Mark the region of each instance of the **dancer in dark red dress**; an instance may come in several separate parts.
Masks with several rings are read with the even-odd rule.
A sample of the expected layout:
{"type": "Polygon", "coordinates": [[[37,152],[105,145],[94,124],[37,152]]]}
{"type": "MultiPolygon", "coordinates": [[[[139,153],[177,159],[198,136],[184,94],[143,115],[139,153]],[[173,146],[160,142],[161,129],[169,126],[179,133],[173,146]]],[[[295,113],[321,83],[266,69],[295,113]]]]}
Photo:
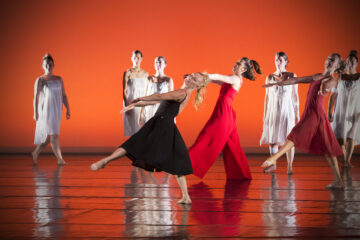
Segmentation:
{"type": "Polygon", "coordinates": [[[295,126],[288,136],[286,142],[278,152],[267,159],[261,166],[265,169],[269,168],[276,164],[277,159],[289,150],[293,146],[298,147],[311,154],[320,155],[324,155],[333,170],[336,180],[335,182],[327,186],[327,188],[343,188],[343,183],[340,174],[336,156],[339,156],[343,154],[340,146],[333,132],[324,109],[324,102],[325,96],[331,88],[336,86],[337,82],[333,75],[336,72],[342,71],[344,67],[344,63],[339,54],[333,53],[325,60],[325,71],[321,74],[316,74],[312,76],[291,78],[280,82],[264,85],[266,88],[274,85],[288,85],[300,83],[310,83],[304,112],[300,120],[295,126]]]}
{"type": "Polygon", "coordinates": [[[232,103],[243,83],[242,77],[252,80],[254,80],[254,68],[257,73],[261,73],[260,66],[256,61],[247,58],[243,58],[237,62],[233,68],[234,75],[227,76],[218,74],[194,74],[195,77],[203,77],[208,78],[207,81],[222,85],[218,99],[214,110],[210,118],[200,133],[193,146],[189,148],[189,153],[192,164],[194,174],[202,179],[209,169],[222,151],[227,179],[252,179],[251,175],[245,154],[241,148],[236,124],[236,113],[232,107],[232,103]]]}

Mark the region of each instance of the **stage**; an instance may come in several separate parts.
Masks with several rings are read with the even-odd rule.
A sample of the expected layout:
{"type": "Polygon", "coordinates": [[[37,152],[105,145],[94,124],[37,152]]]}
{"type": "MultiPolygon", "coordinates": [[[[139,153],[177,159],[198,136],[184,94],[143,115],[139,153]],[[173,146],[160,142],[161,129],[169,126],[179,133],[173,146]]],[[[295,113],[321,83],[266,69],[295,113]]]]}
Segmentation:
{"type": "Polygon", "coordinates": [[[286,175],[286,161],[283,157],[279,162],[276,174],[266,175],[262,173],[260,165],[267,155],[247,155],[253,177],[252,181],[226,181],[221,158],[219,158],[202,181],[192,175],[187,178],[189,190],[193,203],[189,206],[180,205],[176,203],[180,196],[180,191],[174,177],[161,173],[150,174],[132,166],[128,159],[117,160],[98,172],[89,171],[89,165],[102,155],[64,155],[68,165],[63,167],[57,167],[55,157],[51,155],[40,155],[37,167],[33,167],[30,156],[22,155],[0,155],[0,205],[1,239],[29,239],[51,238],[55,239],[98,238],[140,238],[173,239],[224,238],[295,239],[300,238],[322,238],[327,239],[360,238],[360,171],[359,156],[355,156],[353,162],[356,167],[348,171],[342,171],[346,186],[346,190],[326,190],[325,186],[334,179],[327,162],[323,158],[306,155],[296,155],[294,165],[295,173],[291,176],[286,175]]]}

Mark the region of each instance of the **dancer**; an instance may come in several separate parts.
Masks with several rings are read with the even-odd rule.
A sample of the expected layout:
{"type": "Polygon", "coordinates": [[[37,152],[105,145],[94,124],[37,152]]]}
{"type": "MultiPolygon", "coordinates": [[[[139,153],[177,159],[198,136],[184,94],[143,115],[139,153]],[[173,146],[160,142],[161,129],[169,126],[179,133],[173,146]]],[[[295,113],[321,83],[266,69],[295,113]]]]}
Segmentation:
{"type": "MultiPolygon", "coordinates": [[[[159,56],[155,58],[154,66],[156,71],[156,75],[149,76],[149,81],[147,89],[146,95],[151,95],[157,93],[162,94],[160,93],[164,93],[175,90],[174,89],[173,79],[165,75],[164,70],[167,65],[167,62],[164,56],[159,56]]],[[[141,126],[150,119],[154,116],[160,104],[154,104],[156,105],[151,105],[144,107],[141,108],[139,116],[139,126],[141,126]]]]}
{"type": "MultiPolygon", "coordinates": [[[[264,108],[263,131],[260,141],[260,145],[265,144],[269,144],[270,154],[271,155],[275,154],[278,150],[278,146],[284,145],[287,136],[295,125],[299,120],[299,105],[298,88],[297,84],[289,86],[274,86],[266,89],[264,108]]],[[[285,80],[296,76],[295,74],[286,70],[286,68],[289,62],[286,53],[282,52],[277,52],[275,55],[275,59],[276,71],[272,74],[268,75],[266,79],[266,84],[285,80]]],[[[288,164],[287,173],[292,175],[293,171],[292,164],[294,159],[295,149],[291,148],[286,154],[288,164]]],[[[267,169],[267,172],[276,170],[276,165],[273,165],[271,168],[267,169]]]]}
{"type": "Polygon", "coordinates": [[[191,200],[187,190],[187,185],[185,175],[192,174],[193,172],[188,152],[185,144],[174,122],[175,116],[183,110],[189,100],[191,93],[194,89],[199,89],[196,98],[199,98],[200,89],[204,88],[206,83],[198,81],[188,74],[184,80],[184,84],[182,88],[171,92],[160,94],[155,94],[135,99],[132,103],[123,109],[122,112],[129,111],[135,107],[139,107],[156,104],[161,101],[160,106],[154,117],[144,124],[144,125],[137,133],[132,136],[109,156],[98,161],[91,165],[91,169],[95,171],[103,167],[111,161],[122,157],[127,156],[132,160],[133,165],[149,171],[164,171],[171,174],[176,175],[177,180],[182,192],[182,198],[177,202],[183,204],[190,204],[191,200]]]}
{"type": "Polygon", "coordinates": [[[357,73],[356,68],[358,64],[358,60],[357,51],[352,50],[346,60],[346,73],[342,74],[337,86],[332,92],[328,108],[328,117],[335,135],[343,151],[344,157],[344,167],[353,167],[351,160],[354,149],[354,145],[360,144],[360,128],[359,124],[360,116],[360,73],[357,73]],[[334,104],[336,100],[336,104],[333,117],[331,113],[331,110],[334,104]]]}
{"type": "Polygon", "coordinates": [[[324,155],[331,167],[336,178],[335,182],[327,186],[327,188],[343,188],[343,183],[340,174],[336,156],[342,155],[342,151],[331,128],[324,109],[324,102],[325,96],[332,87],[336,86],[337,81],[333,76],[335,72],[339,72],[343,70],[344,64],[339,54],[335,53],[329,55],[325,62],[325,69],[323,73],[304,77],[296,77],[274,83],[269,83],[263,87],[268,87],[276,85],[280,86],[301,83],[310,83],[304,112],[300,120],[289,134],[285,143],[276,154],[269,157],[262,165],[263,168],[269,168],[276,164],[277,159],[295,146],[300,148],[311,154],[324,155]]]}
{"type": "Polygon", "coordinates": [[[259,64],[255,61],[244,57],[234,64],[233,71],[233,75],[207,74],[193,74],[197,78],[204,78],[208,77],[210,82],[216,83],[222,85],[216,105],[210,118],[200,133],[194,144],[189,148],[189,153],[193,168],[194,174],[202,179],[222,151],[227,179],[252,179],[251,175],[245,154],[241,148],[236,124],[236,114],[231,105],[242,85],[244,77],[250,80],[254,80],[254,68],[257,73],[261,73],[259,64]]]}
{"type": "MultiPolygon", "coordinates": [[[[148,73],[144,70],[140,68],[143,56],[142,52],[138,50],[134,50],[131,58],[133,65],[133,67],[129,69],[124,72],[123,81],[123,99],[124,107],[128,106],[132,100],[146,95],[146,90],[148,83],[148,73]]],[[[136,108],[129,111],[124,114],[124,136],[130,136],[139,130],[140,126],[139,125],[139,117],[140,109],[136,108]]]]}
{"type": "Polygon", "coordinates": [[[53,75],[54,61],[51,55],[47,53],[43,58],[42,62],[42,66],[44,70],[44,75],[37,78],[34,89],[34,119],[36,122],[36,126],[34,143],[37,145],[34,151],[32,152],[33,164],[36,165],[38,156],[43,149],[50,143],[57,160],[58,165],[65,165],[66,163],[62,157],[59,141],[59,135],[63,103],[67,110],[66,115],[66,119],[70,119],[70,110],[68,100],[66,95],[63,81],[60,76],[53,75]]]}

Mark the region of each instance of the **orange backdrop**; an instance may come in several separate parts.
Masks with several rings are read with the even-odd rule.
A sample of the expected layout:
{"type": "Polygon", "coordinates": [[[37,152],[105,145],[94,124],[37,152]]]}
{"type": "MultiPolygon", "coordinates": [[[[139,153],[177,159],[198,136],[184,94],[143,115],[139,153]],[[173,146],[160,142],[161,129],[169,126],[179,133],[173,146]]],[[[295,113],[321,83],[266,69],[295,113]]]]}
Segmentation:
{"type": "MultiPolygon", "coordinates": [[[[55,60],[54,73],[63,77],[72,115],[68,121],[63,118],[60,137],[62,146],[115,146],[123,142],[123,119],[119,112],[122,107],[122,72],[131,66],[130,56],[133,49],[140,49],[144,54],[142,68],[154,74],[153,60],[156,55],[164,55],[169,62],[165,72],[175,80],[175,88],[181,87],[183,74],[199,71],[214,73],[230,74],[235,61],[244,56],[258,60],[265,74],[257,78],[256,82],[245,81],[233,105],[237,113],[239,136],[244,147],[258,146],[262,130],[263,105],[265,90],[261,88],[267,74],[274,72],[274,52],[282,50],[288,54],[290,61],[288,69],[300,76],[322,71],[325,59],[330,52],[338,52],[345,57],[351,49],[360,50],[359,19],[360,8],[358,1],[324,0],[320,1],[258,0],[247,1],[233,0],[192,0],[170,1],[166,0],[96,1],[0,1],[0,19],[1,49],[0,60],[1,100],[0,147],[32,147],[35,125],[32,106],[34,81],[42,73],[41,60],[45,52],[51,53],[55,60]]],[[[210,115],[218,95],[219,86],[213,85],[208,87],[203,107],[197,113],[190,104],[177,119],[178,126],[188,146],[192,143],[210,115]]],[[[303,110],[308,86],[299,86],[301,113],[303,110]]]]}

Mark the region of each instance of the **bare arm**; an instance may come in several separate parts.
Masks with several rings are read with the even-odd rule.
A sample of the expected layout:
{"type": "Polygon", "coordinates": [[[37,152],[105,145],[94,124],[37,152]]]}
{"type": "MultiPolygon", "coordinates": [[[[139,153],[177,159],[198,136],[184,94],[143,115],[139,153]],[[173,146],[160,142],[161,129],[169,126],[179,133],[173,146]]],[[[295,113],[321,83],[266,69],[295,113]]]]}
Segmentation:
{"type": "MultiPolygon", "coordinates": [[[[329,99],[328,109],[327,112],[329,121],[332,122],[333,120],[333,115],[332,110],[336,103],[338,93],[336,92],[332,92],[329,99]]],[[[334,110],[335,112],[335,107],[334,110]]]]}
{"type": "Polygon", "coordinates": [[[148,96],[141,97],[139,98],[134,100],[133,102],[144,101],[157,101],[170,100],[179,101],[183,100],[186,95],[186,91],[183,89],[177,89],[179,90],[172,91],[165,93],[160,94],[156,93],[148,96]]]}
{"type": "Polygon", "coordinates": [[[208,74],[209,80],[211,82],[220,84],[225,83],[231,84],[231,85],[235,84],[239,81],[238,77],[234,76],[235,75],[230,76],[218,74],[208,74]]]}
{"type": "Polygon", "coordinates": [[[169,91],[173,91],[174,89],[174,85],[173,80],[171,77],[168,83],[168,87],[169,91]]]}
{"type": "Polygon", "coordinates": [[[34,111],[34,120],[37,121],[38,119],[38,104],[40,92],[42,88],[43,84],[43,80],[41,78],[37,78],[37,79],[34,86],[34,99],[33,103],[34,111]]]}
{"type": "Polygon", "coordinates": [[[159,103],[159,101],[137,101],[139,102],[132,103],[127,106],[120,111],[120,113],[124,113],[134,108],[135,107],[145,107],[143,106],[153,105],[159,103]]]}
{"type": "Polygon", "coordinates": [[[64,84],[62,79],[60,78],[61,85],[62,89],[63,103],[67,110],[66,114],[66,118],[69,119],[70,117],[70,111],[69,104],[67,96],[65,92],[65,89],[64,84]]]}
{"type": "MultiPolygon", "coordinates": [[[[265,119],[267,113],[268,97],[268,89],[266,88],[265,96],[264,105],[263,121],[264,123],[265,119]]],[[[265,82],[267,85],[269,82],[269,76],[267,76],[265,82]]]]}
{"type": "Polygon", "coordinates": [[[128,70],[124,72],[123,77],[123,100],[126,107],[128,104],[128,99],[127,101],[128,97],[127,86],[129,78],[129,72],[128,70]]]}
{"type": "MultiPolygon", "coordinates": [[[[299,100],[298,89],[298,85],[296,84],[294,85],[293,86],[293,91],[292,98],[294,106],[295,119],[295,123],[297,123],[298,122],[300,118],[299,113],[299,100]]],[[[295,77],[297,77],[295,73],[294,76],[295,77]]]]}

